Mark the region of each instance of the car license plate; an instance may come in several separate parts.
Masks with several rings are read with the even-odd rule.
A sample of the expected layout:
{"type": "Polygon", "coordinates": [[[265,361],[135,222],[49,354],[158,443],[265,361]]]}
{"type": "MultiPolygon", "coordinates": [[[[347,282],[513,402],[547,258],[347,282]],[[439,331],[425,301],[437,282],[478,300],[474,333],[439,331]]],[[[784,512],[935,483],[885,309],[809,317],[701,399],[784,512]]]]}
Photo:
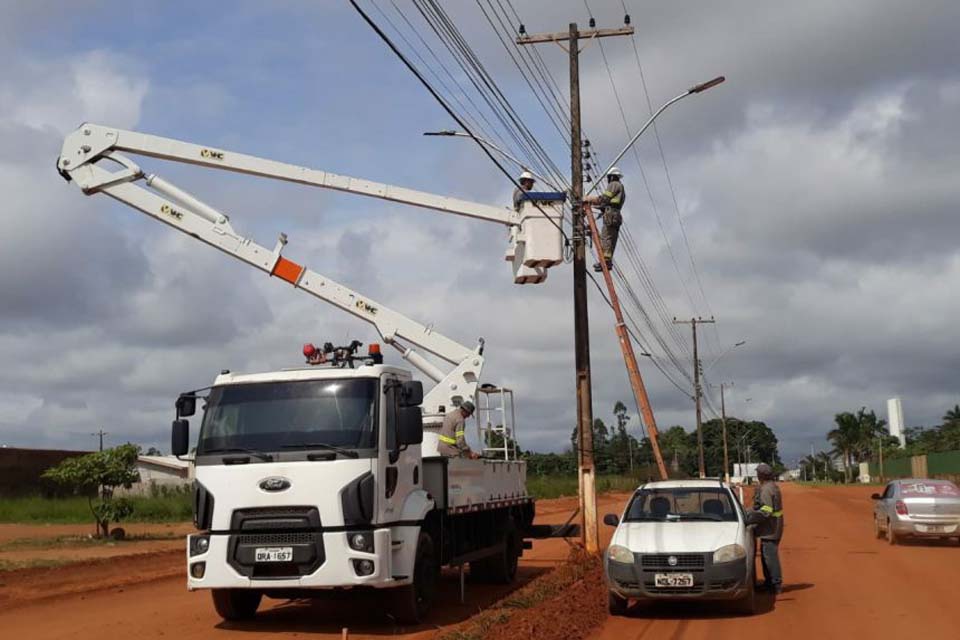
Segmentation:
{"type": "Polygon", "coordinates": [[[947,531],[945,525],[918,525],[917,527],[920,532],[933,533],[938,533],[947,531]]]}
{"type": "Polygon", "coordinates": [[[688,573],[669,573],[665,574],[655,574],[655,586],[659,588],[682,588],[694,586],[693,574],[688,573]]]}
{"type": "Polygon", "coordinates": [[[293,551],[292,547],[264,547],[255,549],[255,561],[259,563],[262,562],[289,562],[293,560],[293,551]]]}

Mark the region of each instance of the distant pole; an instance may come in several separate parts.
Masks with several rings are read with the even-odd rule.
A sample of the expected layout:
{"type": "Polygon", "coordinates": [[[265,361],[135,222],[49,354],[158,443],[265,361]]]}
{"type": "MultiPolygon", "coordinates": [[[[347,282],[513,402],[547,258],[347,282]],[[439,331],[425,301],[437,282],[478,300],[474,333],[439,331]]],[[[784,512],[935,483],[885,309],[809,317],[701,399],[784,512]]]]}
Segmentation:
{"type": "Polygon", "coordinates": [[[883,482],[884,474],[884,468],[883,451],[882,442],[883,440],[881,436],[878,440],[879,460],[879,471],[880,481],[883,482]]]}
{"type": "Polygon", "coordinates": [[[95,432],[89,434],[92,436],[99,436],[99,451],[102,452],[104,443],[104,435],[110,435],[109,432],[105,432],[102,428],[95,432]]]}
{"type": "Polygon", "coordinates": [[[693,344],[694,393],[698,448],[698,468],[700,478],[706,478],[702,426],[702,410],[701,406],[702,394],[702,390],[700,380],[700,363],[698,353],[697,324],[715,323],[714,319],[693,318],[688,321],[681,321],[674,318],[674,324],[690,324],[692,328],[693,344]]]}
{"type": "Polygon", "coordinates": [[[811,442],[811,462],[813,470],[813,480],[816,481],[816,460],[814,452],[814,446],[811,442]]]}

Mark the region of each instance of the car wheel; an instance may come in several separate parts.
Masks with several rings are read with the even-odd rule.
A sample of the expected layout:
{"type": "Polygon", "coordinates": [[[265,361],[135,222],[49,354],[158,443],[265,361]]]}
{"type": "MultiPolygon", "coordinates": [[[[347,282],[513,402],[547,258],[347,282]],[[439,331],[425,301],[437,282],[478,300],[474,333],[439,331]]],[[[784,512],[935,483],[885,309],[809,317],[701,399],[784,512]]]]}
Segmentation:
{"type": "Polygon", "coordinates": [[[263,595],[257,591],[242,589],[213,589],[211,593],[214,606],[218,614],[225,620],[231,621],[249,619],[254,617],[261,601],[263,595]]]}
{"type": "Polygon", "coordinates": [[[747,594],[735,603],[735,609],[738,614],[745,616],[751,616],[755,614],[756,610],[755,586],[753,578],[748,581],[748,590],[747,594]]]}
{"type": "Polygon", "coordinates": [[[621,616],[625,615],[628,607],[628,600],[620,596],[612,591],[608,591],[608,611],[611,616],[621,616]]]}
{"type": "Polygon", "coordinates": [[[880,525],[880,518],[875,515],[874,518],[874,530],[876,538],[880,539],[884,538],[884,532],[880,525]]]}
{"type": "Polygon", "coordinates": [[[891,522],[887,519],[886,530],[886,536],[887,540],[890,545],[896,545],[898,541],[898,537],[894,530],[891,522]]]}

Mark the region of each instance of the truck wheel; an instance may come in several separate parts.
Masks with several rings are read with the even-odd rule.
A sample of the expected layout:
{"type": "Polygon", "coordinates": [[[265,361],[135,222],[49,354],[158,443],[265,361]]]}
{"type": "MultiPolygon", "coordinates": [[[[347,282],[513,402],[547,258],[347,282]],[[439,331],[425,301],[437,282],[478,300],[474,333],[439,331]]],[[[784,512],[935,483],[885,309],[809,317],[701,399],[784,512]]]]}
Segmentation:
{"type": "Polygon", "coordinates": [[[432,606],[436,590],[438,575],[438,568],[434,553],[434,549],[432,539],[428,533],[421,532],[419,536],[414,569],[413,584],[392,589],[392,610],[393,616],[398,622],[406,624],[419,624],[425,617],[432,606]]]}
{"type": "Polygon", "coordinates": [[[519,534],[512,519],[506,523],[503,549],[495,555],[471,563],[470,568],[471,576],[474,580],[499,584],[511,584],[516,576],[519,557],[522,551],[522,542],[519,534]]]}
{"type": "Polygon", "coordinates": [[[608,611],[611,616],[621,616],[625,615],[628,607],[628,600],[620,596],[612,591],[608,591],[608,611]]]}
{"type": "Polygon", "coordinates": [[[262,598],[262,593],[257,591],[241,589],[213,589],[211,593],[214,606],[216,611],[223,619],[228,621],[250,619],[254,617],[262,598]]]}
{"type": "Polygon", "coordinates": [[[886,536],[887,540],[890,545],[896,545],[898,541],[898,537],[893,528],[892,524],[888,519],[886,530],[886,536]]]}

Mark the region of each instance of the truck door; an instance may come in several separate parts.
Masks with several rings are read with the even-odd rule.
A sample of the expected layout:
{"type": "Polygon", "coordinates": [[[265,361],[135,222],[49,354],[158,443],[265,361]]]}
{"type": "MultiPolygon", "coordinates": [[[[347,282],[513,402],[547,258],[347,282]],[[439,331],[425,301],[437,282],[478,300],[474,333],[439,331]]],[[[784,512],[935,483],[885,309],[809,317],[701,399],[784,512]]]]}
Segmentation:
{"type": "Polygon", "coordinates": [[[384,375],[382,383],[383,393],[382,398],[384,409],[380,454],[378,458],[378,523],[399,522],[404,502],[409,493],[421,485],[420,452],[420,445],[396,448],[400,391],[400,382],[395,375],[384,375]]]}

